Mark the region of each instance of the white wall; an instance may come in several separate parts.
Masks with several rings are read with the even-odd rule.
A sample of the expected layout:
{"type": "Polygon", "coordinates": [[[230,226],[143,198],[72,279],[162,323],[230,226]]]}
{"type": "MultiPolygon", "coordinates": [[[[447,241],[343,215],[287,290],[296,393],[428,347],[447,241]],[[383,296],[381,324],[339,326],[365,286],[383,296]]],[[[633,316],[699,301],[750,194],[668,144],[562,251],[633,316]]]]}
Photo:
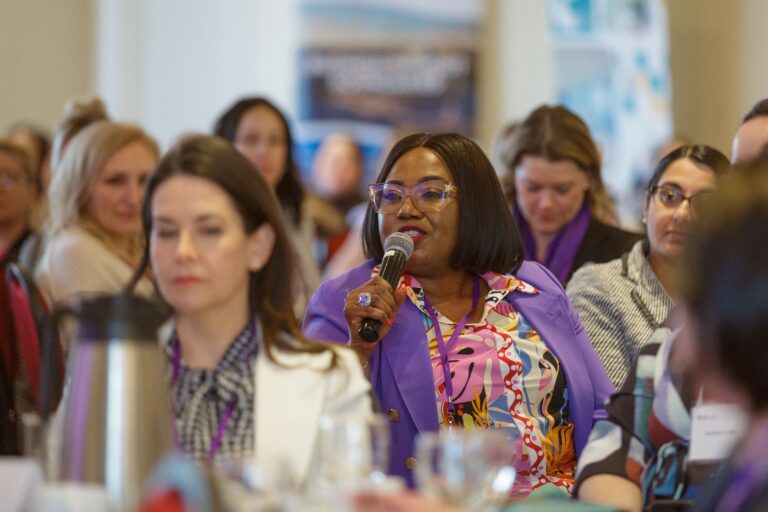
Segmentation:
{"type": "Polygon", "coordinates": [[[116,117],[138,121],[166,146],[181,133],[189,131],[210,131],[216,117],[240,95],[265,94],[293,115],[297,33],[296,0],[267,1],[225,0],[214,2],[202,0],[141,0],[121,2],[110,0],[98,0],[97,15],[99,30],[98,36],[97,87],[116,117]]]}
{"type": "MultiPolygon", "coordinates": [[[[265,1],[227,0],[220,2],[178,0],[121,2],[113,0],[97,0],[98,39],[97,86],[115,117],[140,122],[165,145],[183,131],[209,131],[216,116],[237,97],[246,94],[263,94],[273,99],[293,118],[296,110],[296,57],[299,47],[298,0],[265,1]]],[[[547,34],[544,3],[525,0],[486,0],[489,15],[482,33],[479,73],[479,107],[478,130],[480,142],[488,148],[498,128],[510,119],[522,117],[533,105],[552,100],[552,61],[547,34]]]]}
{"type": "Polygon", "coordinates": [[[764,0],[742,0],[742,3],[737,24],[740,51],[739,68],[739,75],[736,106],[742,116],[756,102],[760,99],[768,97],[768,31],[765,26],[768,21],[768,3],[764,0]]]}
{"type": "Polygon", "coordinates": [[[513,120],[520,120],[534,107],[542,103],[550,103],[555,100],[552,44],[549,37],[544,1],[516,0],[488,0],[487,5],[487,14],[481,46],[478,131],[480,142],[487,150],[491,150],[494,138],[502,126],[513,120]]]}
{"type": "MultiPolygon", "coordinates": [[[[298,0],[222,0],[214,3],[207,0],[0,0],[0,69],[8,71],[0,74],[0,131],[17,119],[30,119],[52,128],[60,119],[65,101],[75,96],[101,94],[113,118],[140,123],[166,146],[183,131],[209,131],[216,116],[239,95],[262,94],[274,99],[293,118],[296,107],[296,58],[299,42],[297,10],[298,0]]],[[[543,3],[526,0],[486,0],[489,15],[482,33],[479,72],[478,132],[480,140],[488,149],[498,128],[508,120],[522,116],[532,106],[552,99],[552,67],[543,3]]]]}
{"type": "Polygon", "coordinates": [[[93,26],[91,0],[0,0],[0,134],[15,121],[32,121],[44,127],[53,127],[60,119],[65,101],[71,97],[92,94],[92,70],[93,26]]]}
{"type": "Polygon", "coordinates": [[[768,96],[768,67],[765,62],[768,51],[768,32],[764,26],[768,17],[768,3],[764,0],[741,0],[737,2],[723,2],[719,0],[667,0],[671,28],[670,41],[671,65],[673,84],[673,108],[676,130],[691,137],[694,141],[712,145],[729,155],[732,137],[743,116],[755,102],[768,96]]]}

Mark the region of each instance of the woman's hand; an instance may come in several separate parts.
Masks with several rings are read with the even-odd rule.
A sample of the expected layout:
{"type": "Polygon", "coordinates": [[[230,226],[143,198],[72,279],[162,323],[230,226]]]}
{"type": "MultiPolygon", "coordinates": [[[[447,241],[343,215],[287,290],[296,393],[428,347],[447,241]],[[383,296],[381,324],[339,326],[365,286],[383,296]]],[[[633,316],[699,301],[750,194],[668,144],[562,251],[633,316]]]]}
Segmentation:
{"type": "Polygon", "coordinates": [[[349,291],[346,298],[344,311],[349,331],[350,346],[359,356],[361,363],[365,366],[378,342],[367,342],[361,339],[358,332],[363,321],[365,318],[381,321],[381,327],[379,334],[379,341],[385,336],[391,326],[398,309],[405,299],[406,293],[405,289],[401,287],[394,291],[388,282],[381,277],[376,275],[360,287],[349,291]],[[369,293],[371,298],[369,305],[365,306],[360,305],[360,294],[369,293]]]}

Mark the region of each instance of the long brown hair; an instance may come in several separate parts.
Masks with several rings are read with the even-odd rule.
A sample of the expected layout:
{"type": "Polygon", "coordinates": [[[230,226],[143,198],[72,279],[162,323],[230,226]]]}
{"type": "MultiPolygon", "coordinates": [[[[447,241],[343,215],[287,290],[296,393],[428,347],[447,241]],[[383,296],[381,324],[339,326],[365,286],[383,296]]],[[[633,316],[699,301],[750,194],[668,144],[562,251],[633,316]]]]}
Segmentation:
{"type": "MultiPolygon", "coordinates": [[[[258,312],[263,332],[263,345],[272,361],[278,363],[274,356],[273,348],[277,347],[286,351],[319,353],[330,349],[328,345],[313,342],[304,337],[293,309],[295,288],[292,284],[298,278],[297,267],[292,247],[288,238],[278,202],[270,187],[261,175],[254,173],[251,163],[230,144],[221,138],[202,135],[193,135],[181,139],[163,156],[147,182],[142,212],[147,244],[142,263],[134,278],[134,283],[148,265],[150,236],[152,229],[152,199],[155,192],[162,183],[174,176],[191,176],[205,179],[217,185],[229,196],[242,218],[246,233],[252,233],[265,223],[271,226],[275,235],[274,248],[266,264],[259,271],[249,273],[249,298],[251,310],[258,312]]],[[[330,368],[337,364],[337,355],[333,352],[330,368]]]]}
{"type": "Polygon", "coordinates": [[[605,223],[616,224],[617,220],[614,206],[607,194],[601,176],[601,158],[597,147],[585,122],[573,112],[562,106],[542,105],[529,114],[527,118],[514,128],[510,138],[499,151],[499,156],[506,170],[502,178],[502,183],[508,203],[514,206],[515,202],[514,173],[522,158],[527,155],[542,157],[553,162],[570,161],[587,174],[589,185],[585,198],[597,219],[605,223]]]}

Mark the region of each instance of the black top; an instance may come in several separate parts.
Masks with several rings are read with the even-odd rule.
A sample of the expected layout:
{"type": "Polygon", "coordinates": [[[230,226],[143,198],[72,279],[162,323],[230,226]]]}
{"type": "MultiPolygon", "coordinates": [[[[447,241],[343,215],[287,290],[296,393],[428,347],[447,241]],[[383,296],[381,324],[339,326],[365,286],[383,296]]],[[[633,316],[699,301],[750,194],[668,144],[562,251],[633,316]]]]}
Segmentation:
{"type": "Polygon", "coordinates": [[[586,232],[575,258],[568,278],[569,280],[575,271],[588,262],[603,263],[620,257],[631,249],[635,242],[643,238],[643,235],[623,230],[617,227],[601,223],[593,217],[590,221],[586,232]]]}

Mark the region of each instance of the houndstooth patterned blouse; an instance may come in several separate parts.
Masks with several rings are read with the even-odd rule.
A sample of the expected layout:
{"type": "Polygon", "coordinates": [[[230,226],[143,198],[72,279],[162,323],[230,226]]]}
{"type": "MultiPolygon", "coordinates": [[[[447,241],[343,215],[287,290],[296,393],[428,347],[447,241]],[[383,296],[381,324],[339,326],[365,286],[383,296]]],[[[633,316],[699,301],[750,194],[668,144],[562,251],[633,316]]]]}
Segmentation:
{"type": "Polygon", "coordinates": [[[633,360],[652,334],[665,320],[674,303],[654,273],[647,259],[647,241],[638,241],[630,252],[621,257],[606,263],[587,265],[577,271],[568,284],[567,293],[586,330],[588,337],[615,387],[620,388],[626,378],[633,360]]]}
{"type": "Polygon", "coordinates": [[[255,383],[254,365],[260,334],[259,323],[255,320],[240,333],[227,350],[215,369],[189,368],[180,356],[180,345],[175,330],[171,337],[163,341],[163,348],[168,358],[172,400],[176,422],[176,442],[186,455],[198,463],[212,462],[215,466],[227,459],[238,458],[254,453],[254,401],[255,383]]]}

